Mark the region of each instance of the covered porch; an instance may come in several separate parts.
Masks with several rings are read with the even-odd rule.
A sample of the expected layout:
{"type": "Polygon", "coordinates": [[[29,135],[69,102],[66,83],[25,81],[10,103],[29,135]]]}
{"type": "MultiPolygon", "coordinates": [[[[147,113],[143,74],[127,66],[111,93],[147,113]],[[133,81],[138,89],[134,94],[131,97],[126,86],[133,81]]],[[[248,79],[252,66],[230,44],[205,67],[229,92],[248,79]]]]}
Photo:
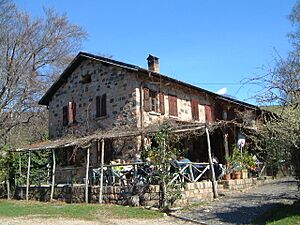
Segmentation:
{"type": "MultiPolygon", "coordinates": [[[[74,138],[51,141],[30,146],[26,148],[16,149],[17,154],[27,156],[27,160],[26,183],[19,184],[19,194],[17,197],[26,199],[35,198],[30,193],[31,190],[37,189],[44,193],[44,197],[40,196],[39,200],[44,200],[63,199],[68,202],[77,202],[74,197],[76,190],[80,193],[80,201],[89,202],[113,202],[108,199],[118,199],[116,196],[120,197],[120,201],[116,201],[113,203],[122,204],[130,204],[128,199],[137,194],[142,192],[145,194],[154,189],[159,191],[159,182],[154,175],[157,168],[151,167],[151,163],[145,158],[135,161],[132,157],[131,161],[123,162],[119,161],[115,162],[114,154],[111,152],[112,140],[131,140],[135,137],[142,141],[152,137],[158,131],[156,126],[141,130],[132,131],[132,129],[103,131],[89,136],[75,139],[74,138]],[[43,169],[47,170],[47,178],[38,184],[32,184],[30,176],[32,166],[31,161],[32,155],[42,151],[48,151],[50,156],[48,166],[43,169]],[[62,165],[61,152],[70,159],[74,158],[79,160],[80,164],[76,164],[76,159],[73,164],[62,165]],[[92,153],[92,149],[97,150],[92,153]]],[[[177,125],[172,124],[171,128],[171,132],[177,135],[179,140],[189,139],[206,138],[206,145],[201,146],[206,156],[202,156],[196,148],[188,149],[187,153],[190,158],[191,162],[182,164],[178,161],[177,168],[173,169],[170,162],[170,171],[173,175],[171,182],[175,183],[182,182],[191,183],[206,182],[211,184],[206,186],[210,187],[210,197],[217,195],[216,177],[212,176],[211,172],[214,168],[212,158],[212,154],[217,156],[222,160],[225,156],[227,150],[229,155],[228,141],[225,136],[218,137],[218,133],[214,132],[220,128],[220,124],[216,125],[200,124],[177,125]],[[217,153],[215,146],[223,147],[217,153]],[[225,137],[220,146],[219,140],[225,137]],[[215,140],[214,136],[220,138],[215,140]]],[[[141,143],[144,147],[147,144],[141,141],[141,143]]],[[[143,148],[141,148],[139,153],[143,153],[143,148]]]]}

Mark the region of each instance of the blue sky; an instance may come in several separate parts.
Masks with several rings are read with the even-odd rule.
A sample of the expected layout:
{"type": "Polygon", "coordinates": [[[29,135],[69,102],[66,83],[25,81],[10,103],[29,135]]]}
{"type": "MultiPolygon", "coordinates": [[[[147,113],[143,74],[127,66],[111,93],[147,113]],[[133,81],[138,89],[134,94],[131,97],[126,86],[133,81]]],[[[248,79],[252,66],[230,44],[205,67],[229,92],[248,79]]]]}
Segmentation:
{"type": "Polygon", "coordinates": [[[98,54],[111,55],[114,59],[137,65],[146,68],[146,59],[149,53],[158,56],[160,60],[161,73],[215,92],[221,89],[226,90],[228,94],[251,103],[256,103],[250,97],[254,95],[257,87],[246,85],[242,86],[240,81],[245,78],[266,73],[261,67],[271,68],[274,63],[274,57],[278,54],[284,57],[290,48],[287,35],[292,29],[287,17],[297,0],[193,0],[174,0],[170,1],[156,0],[149,1],[139,0],[112,0],[108,1],[96,0],[17,0],[16,3],[20,9],[25,10],[35,16],[42,14],[43,6],[52,7],[61,13],[65,12],[71,22],[80,25],[88,32],[89,36],[82,46],[82,51],[98,54]]]}

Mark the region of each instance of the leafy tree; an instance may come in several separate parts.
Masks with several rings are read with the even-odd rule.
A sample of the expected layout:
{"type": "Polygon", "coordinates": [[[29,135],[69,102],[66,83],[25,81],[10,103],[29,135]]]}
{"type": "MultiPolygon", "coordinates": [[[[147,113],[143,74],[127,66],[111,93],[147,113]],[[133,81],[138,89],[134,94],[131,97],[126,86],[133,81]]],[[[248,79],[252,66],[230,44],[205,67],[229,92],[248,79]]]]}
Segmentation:
{"type": "Polygon", "coordinates": [[[147,157],[151,158],[151,163],[156,167],[157,171],[156,178],[160,186],[160,194],[161,192],[160,201],[160,206],[162,209],[166,209],[175,202],[175,200],[181,197],[181,189],[185,183],[180,182],[179,184],[169,182],[172,180],[174,174],[170,172],[170,161],[178,156],[179,152],[174,146],[177,142],[176,136],[170,132],[170,127],[166,124],[162,124],[159,129],[154,138],[156,143],[156,147],[152,147],[147,149],[147,157]]]}

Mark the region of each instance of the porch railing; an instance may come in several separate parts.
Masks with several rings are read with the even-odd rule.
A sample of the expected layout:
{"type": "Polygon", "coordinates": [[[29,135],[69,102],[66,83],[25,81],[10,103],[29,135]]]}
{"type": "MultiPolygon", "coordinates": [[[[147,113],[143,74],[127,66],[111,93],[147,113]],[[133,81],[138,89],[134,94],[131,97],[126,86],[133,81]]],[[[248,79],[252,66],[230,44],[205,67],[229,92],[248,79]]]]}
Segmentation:
{"type": "Polygon", "coordinates": [[[210,167],[209,163],[204,163],[186,162],[177,162],[178,167],[179,171],[176,173],[174,173],[174,176],[170,183],[174,183],[177,180],[181,180],[183,179],[189,182],[196,182],[200,180],[206,172],[207,171],[211,168],[210,167]]]}

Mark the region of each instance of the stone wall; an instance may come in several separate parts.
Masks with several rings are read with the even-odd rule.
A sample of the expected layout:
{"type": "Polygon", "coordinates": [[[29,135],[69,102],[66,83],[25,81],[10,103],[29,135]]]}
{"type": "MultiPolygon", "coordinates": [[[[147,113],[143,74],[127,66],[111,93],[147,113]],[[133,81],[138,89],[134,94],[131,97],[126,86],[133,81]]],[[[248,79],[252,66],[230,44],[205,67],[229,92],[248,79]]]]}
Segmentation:
{"type": "MultiPolygon", "coordinates": [[[[165,119],[172,119],[180,121],[193,122],[198,122],[202,123],[206,122],[204,105],[213,105],[212,100],[206,94],[199,92],[194,91],[186,87],[168,83],[152,84],[153,82],[149,81],[149,82],[145,81],[145,85],[148,89],[157,93],[162,92],[164,93],[164,99],[165,113],[163,114],[159,112],[155,112],[153,111],[147,112],[143,110],[143,118],[144,126],[148,126],[155,121],[161,121],[165,119]],[[177,106],[178,116],[174,116],[170,115],[169,102],[169,96],[171,95],[177,97],[177,106]],[[199,111],[199,121],[193,121],[192,116],[191,99],[199,101],[198,109],[199,111]]],[[[140,92],[137,92],[138,98],[140,97],[140,92]]],[[[139,110],[138,114],[141,112],[139,110]]],[[[140,125],[140,123],[137,124],[140,125]]]]}
{"type": "MultiPolygon", "coordinates": [[[[182,191],[182,198],[177,200],[173,206],[183,206],[198,202],[204,202],[213,200],[212,183],[209,181],[200,181],[202,182],[191,183],[187,183],[186,187],[182,191]]],[[[262,179],[253,178],[223,181],[218,182],[218,193],[224,193],[236,190],[244,190],[254,186],[266,184],[275,181],[270,177],[266,177],[262,179]]],[[[72,187],[69,185],[59,185],[55,188],[54,199],[56,199],[70,203],[80,203],[85,202],[85,185],[73,185],[72,187]]],[[[110,204],[131,205],[132,195],[128,187],[112,186],[103,186],[103,201],[110,204]]],[[[157,207],[159,205],[160,193],[159,185],[150,185],[144,195],[139,198],[141,205],[157,207]]],[[[32,199],[42,201],[49,201],[50,197],[50,186],[46,185],[41,187],[31,187],[29,198],[32,199]]],[[[97,203],[99,200],[99,186],[91,186],[89,189],[89,203],[97,203]]],[[[16,199],[25,199],[26,187],[18,187],[16,199]]]]}
{"type": "Polygon", "coordinates": [[[49,134],[51,138],[61,137],[67,134],[83,134],[90,133],[98,129],[103,129],[121,125],[130,124],[136,126],[137,122],[136,113],[137,115],[137,101],[136,96],[138,84],[136,82],[134,72],[116,66],[103,64],[103,63],[91,60],[84,60],[79,67],[78,66],[68,78],[65,84],[59,88],[49,103],[49,134]],[[76,102],[76,123],[68,126],[63,126],[63,107],[68,105],[69,102],[76,102]],[[106,94],[107,99],[106,103],[107,109],[107,115],[96,119],[96,96],[100,96],[106,94]],[[84,76],[90,76],[90,82],[84,83],[84,76]]]}
{"type": "Polygon", "coordinates": [[[272,177],[267,176],[267,177],[260,178],[256,178],[238,179],[224,180],[220,183],[224,188],[225,191],[236,190],[244,190],[256,185],[261,185],[269,183],[274,181],[273,180],[272,177]]]}

